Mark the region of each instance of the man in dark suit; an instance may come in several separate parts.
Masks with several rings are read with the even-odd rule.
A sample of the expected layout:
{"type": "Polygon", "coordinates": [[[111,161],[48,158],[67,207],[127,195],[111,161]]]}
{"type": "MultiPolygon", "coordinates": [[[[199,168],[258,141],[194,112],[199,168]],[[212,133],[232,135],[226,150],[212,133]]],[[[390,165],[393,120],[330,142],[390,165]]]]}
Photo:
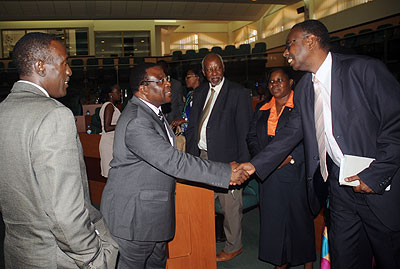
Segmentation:
{"type": "MultiPolygon", "coordinates": [[[[161,106],[163,112],[169,124],[171,122],[179,118],[181,118],[183,110],[184,105],[183,96],[184,88],[179,80],[173,79],[175,78],[170,77],[171,91],[171,101],[161,106]]],[[[167,62],[163,60],[159,60],[161,61],[157,61],[157,65],[161,66],[165,74],[169,76],[171,75],[169,71],[169,67],[167,62]]]]}
{"type": "Polygon", "coordinates": [[[165,268],[166,262],[166,243],[173,238],[175,231],[175,196],[176,178],[192,180],[223,188],[228,188],[229,184],[240,184],[249,176],[244,172],[232,173],[235,164],[211,162],[177,150],[175,137],[171,129],[164,119],[160,106],[165,103],[170,102],[171,98],[170,82],[160,66],[148,63],[144,63],[134,68],[131,73],[130,82],[134,95],[123,111],[118,121],[115,132],[113,158],[109,175],[102,197],[101,210],[114,238],[120,245],[120,254],[117,268],[165,268]]]}
{"type": "Polygon", "coordinates": [[[314,173],[318,168],[329,187],[329,204],[331,221],[329,235],[331,260],[333,268],[360,268],[367,255],[367,248],[362,244],[367,234],[367,241],[372,248],[374,257],[378,268],[400,268],[400,174],[398,170],[400,165],[400,85],[381,62],[371,58],[360,56],[347,56],[329,52],[329,35],[325,26],[320,21],[310,20],[294,25],[288,36],[284,55],[293,69],[308,71],[300,81],[295,91],[295,110],[285,128],[281,129],[275,140],[246,165],[250,173],[255,171],[263,177],[271,173],[297,143],[304,137],[306,160],[306,171],[310,204],[315,214],[319,211],[314,194],[314,173]],[[346,181],[359,181],[359,185],[354,187],[339,185],[338,178],[340,165],[344,154],[375,158],[371,165],[356,175],[348,177],[346,181]],[[322,107],[322,112],[313,114],[322,107]],[[318,120],[322,117],[322,125],[318,120]]]}
{"type": "MultiPolygon", "coordinates": [[[[202,63],[203,73],[209,82],[198,87],[194,93],[193,102],[189,124],[186,133],[187,143],[186,150],[188,153],[215,161],[228,162],[235,161],[240,162],[244,162],[250,159],[246,141],[246,136],[248,131],[252,110],[249,94],[243,87],[224,78],[224,66],[222,58],[217,54],[209,54],[203,59],[202,63]]],[[[229,260],[241,253],[242,249],[242,242],[241,238],[242,230],[241,224],[242,216],[242,189],[234,188],[228,191],[216,192],[216,195],[219,199],[224,216],[224,229],[227,240],[223,251],[217,254],[217,261],[224,261],[229,260]]]]}

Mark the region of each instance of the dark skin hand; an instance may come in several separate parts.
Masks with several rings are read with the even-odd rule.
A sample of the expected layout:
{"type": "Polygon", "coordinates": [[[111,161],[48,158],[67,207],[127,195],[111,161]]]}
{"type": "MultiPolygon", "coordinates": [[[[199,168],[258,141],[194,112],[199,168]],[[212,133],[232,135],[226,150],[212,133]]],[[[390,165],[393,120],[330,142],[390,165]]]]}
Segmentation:
{"type": "Polygon", "coordinates": [[[170,124],[172,129],[178,126],[179,126],[184,123],[185,123],[189,122],[183,118],[179,118],[175,120],[170,124]]]}
{"type": "Polygon", "coordinates": [[[355,192],[362,193],[375,193],[372,189],[361,180],[358,176],[359,175],[354,175],[356,176],[353,176],[346,178],[345,179],[346,182],[351,182],[359,179],[360,185],[352,187],[355,192]]]}
{"type": "Polygon", "coordinates": [[[230,181],[230,185],[240,185],[248,179],[250,175],[244,170],[240,169],[238,169],[236,168],[240,165],[239,164],[235,162],[231,162],[230,164],[232,169],[232,173],[230,181]]]}
{"type": "Polygon", "coordinates": [[[293,159],[291,155],[289,155],[278,167],[277,169],[279,169],[288,164],[293,159]]]}

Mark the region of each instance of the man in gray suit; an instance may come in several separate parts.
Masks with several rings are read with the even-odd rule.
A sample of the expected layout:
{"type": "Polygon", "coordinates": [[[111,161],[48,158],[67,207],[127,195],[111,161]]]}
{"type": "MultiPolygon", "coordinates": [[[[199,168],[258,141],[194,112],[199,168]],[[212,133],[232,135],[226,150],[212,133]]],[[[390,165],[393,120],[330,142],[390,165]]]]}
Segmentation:
{"type": "Polygon", "coordinates": [[[6,228],[4,247],[5,268],[114,268],[117,252],[117,245],[112,239],[99,211],[91,206],[86,172],[81,145],[78,137],[72,112],[54,98],[65,97],[71,70],[68,65],[66,49],[59,39],[51,35],[40,33],[29,33],[20,39],[15,46],[13,56],[21,79],[13,85],[10,95],[0,104],[0,138],[0,207],[6,228]]]}
{"type": "Polygon", "coordinates": [[[134,95],[125,108],[120,117],[115,130],[113,157],[107,183],[102,195],[101,210],[115,240],[120,245],[120,254],[117,268],[165,268],[166,262],[166,243],[174,237],[175,229],[175,199],[176,177],[224,188],[230,185],[240,184],[249,176],[242,171],[232,172],[237,164],[218,163],[205,160],[177,150],[174,134],[166,121],[160,109],[162,104],[170,102],[171,98],[170,82],[160,66],[149,63],[144,63],[134,68],[131,73],[130,82],[134,95]]]}

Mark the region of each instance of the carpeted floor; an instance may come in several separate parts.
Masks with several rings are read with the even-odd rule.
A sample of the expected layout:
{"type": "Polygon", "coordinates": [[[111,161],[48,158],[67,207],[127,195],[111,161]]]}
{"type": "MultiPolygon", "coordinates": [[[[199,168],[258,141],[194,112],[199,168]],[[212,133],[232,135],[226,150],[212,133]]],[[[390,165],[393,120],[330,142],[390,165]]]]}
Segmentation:
{"type": "MultiPolygon", "coordinates": [[[[233,268],[238,269],[270,269],[274,268],[274,265],[264,262],[258,259],[258,246],[259,224],[259,210],[260,209],[256,208],[244,214],[242,223],[243,227],[243,251],[240,255],[229,261],[223,262],[217,262],[217,269],[233,268]]],[[[313,269],[320,268],[319,255],[317,252],[317,260],[314,264],[313,269]]],[[[217,243],[217,252],[223,249],[225,243],[217,243]]],[[[303,266],[298,266],[289,268],[296,269],[304,268],[303,266]]]]}

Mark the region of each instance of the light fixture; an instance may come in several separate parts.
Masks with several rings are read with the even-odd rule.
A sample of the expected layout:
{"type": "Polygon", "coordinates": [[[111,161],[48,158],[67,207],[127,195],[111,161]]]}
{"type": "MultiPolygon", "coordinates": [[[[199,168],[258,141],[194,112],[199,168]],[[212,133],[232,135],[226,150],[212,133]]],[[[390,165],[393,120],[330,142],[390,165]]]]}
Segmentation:
{"type": "Polygon", "coordinates": [[[143,43],[146,41],[142,40],[139,42],[143,43]]]}
{"type": "Polygon", "coordinates": [[[100,43],[104,44],[106,42],[103,40],[101,40],[100,43]]]}

